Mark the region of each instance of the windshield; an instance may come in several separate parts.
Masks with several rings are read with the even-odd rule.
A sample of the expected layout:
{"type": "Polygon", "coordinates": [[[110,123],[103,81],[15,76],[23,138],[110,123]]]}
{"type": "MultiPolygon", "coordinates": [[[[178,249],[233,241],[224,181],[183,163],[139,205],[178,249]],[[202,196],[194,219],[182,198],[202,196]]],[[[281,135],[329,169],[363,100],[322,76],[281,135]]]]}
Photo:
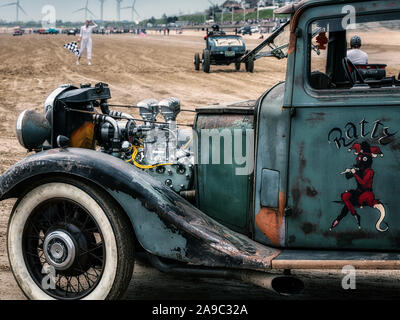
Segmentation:
{"type": "Polygon", "coordinates": [[[241,38],[237,37],[213,37],[208,39],[213,43],[215,47],[237,46],[243,46],[243,41],[241,38]]]}

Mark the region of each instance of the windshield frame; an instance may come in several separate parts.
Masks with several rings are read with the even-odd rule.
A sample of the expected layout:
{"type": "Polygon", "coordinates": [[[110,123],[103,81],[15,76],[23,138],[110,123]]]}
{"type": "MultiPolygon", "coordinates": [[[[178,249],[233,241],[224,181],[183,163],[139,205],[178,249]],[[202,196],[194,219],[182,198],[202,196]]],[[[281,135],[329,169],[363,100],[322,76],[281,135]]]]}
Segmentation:
{"type": "Polygon", "coordinates": [[[242,62],[247,60],[251,57],[258,59],[262,57],[275,57],[278,59],[283,59],[288,57],[288,54],[283,53],[282,49],[289,48],[290,36],[290,30],[285,29],[288,28],[290,29],[291,19],[286,22],[260,44],[242,58],[242,62]],[[279,46],[274,45],[274,41],[285,31],[289,31],[287,41],[283,45],[279,46]],[[265,47],[269,47],[271,50],[266,52],[261,52],[265,47]]]}

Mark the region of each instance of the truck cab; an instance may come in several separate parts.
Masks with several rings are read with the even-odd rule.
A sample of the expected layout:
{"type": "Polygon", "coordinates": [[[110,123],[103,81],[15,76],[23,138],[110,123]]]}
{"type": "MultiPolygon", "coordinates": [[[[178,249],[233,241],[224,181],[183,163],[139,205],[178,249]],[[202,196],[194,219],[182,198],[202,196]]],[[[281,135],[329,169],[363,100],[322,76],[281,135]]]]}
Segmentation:
{"type": "Polygon", "coordinates": [[[243,128],[254,130],[254,172],[245,177],[235,175],[233,168],[227,176],[228,165],[212,166],[199,164],[199,181],[209,182],[207,196],[199,190],[200,207],[210,211],[213,217],[253,237],[258,242],[277,248],[326,250],[397,251],[398,247],[399,220],[396,213],[400,208],[397,199],[399,188],[396,182],[399,175],[399,135],[398,121],[400,117],[400,61],[397,55],[397,40],[400,35],[400,3],[391,1],[305,1],[285,7],[277,12],[292,14],[291,22],[286,24],[267,40],[269,52],[255,52],[253,57],[266,56],[287,60],[286,80],[269,89],[254,105],[218,107],[213,110],[198,109],[197,128],[215,126],[217,116],[222,125],[218,130],[243,128]],[[354,64],[347,55],[352,37],[356,35],[362,39],[361,49],[369,55],[368,64],[354,64]],[[229,194],[215,186],[218,182],[226,181],[229,194]],[[224,114],[224,121],[219,117],[217,113],[224,114]]]}
{"type": "Polygon", "coordinates": [[[397,214],[400,204],[397,200],[398,187],[396,181],[399,175],[398,129],[397,125],[400,115],[400,61],[396,54],[398,47],[394,38],[399,36],[400,28],[399,12],[400,3],[384,1],[309,1],[295,11],[291,22],[288,52],[288,65],[285,85],[279,85],[269,93],[260,105],[259,112],[255,201],[256,236],[262,242],[294,248],[369,250],[398,250],[397,236],[400,226],[397,214]],[[362,39],[362,48],[369,56],[368,65],[354,65],[347,56],[351,38],[356,35],[362,39]],[[270,192],[272,186],[263,187],[264,181],[273,181],[272,176],[279,182],[273,188],[275,202],[281,205],[271,207],[270,197],[265,198],[265,192],[270,192]],[[264,223],[270,219],[271,213],[276,217],[279,238],[273,238],[270,233],[271,226],[264,223]],[[269,99],[276,94],[283,100],[269,99]]]}

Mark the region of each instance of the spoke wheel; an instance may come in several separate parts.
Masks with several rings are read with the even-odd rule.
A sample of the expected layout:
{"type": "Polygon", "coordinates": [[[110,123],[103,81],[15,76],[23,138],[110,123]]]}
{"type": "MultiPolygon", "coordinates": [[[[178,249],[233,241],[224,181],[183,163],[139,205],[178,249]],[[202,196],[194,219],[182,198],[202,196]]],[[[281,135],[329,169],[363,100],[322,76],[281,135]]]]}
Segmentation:
{"type": "Polygon", "coordinates": [[[46,293],[56,298],[81,299],[91,292],[97,285],[102,276],[105,264],[104,248],[104,240],[100,229],[90,214],[80,205],[68,199],[51,199],[37,207],[29,218],[22,237],[22,243],[25,261],[29,272],[36,283],[41,287],[45,274],[51,275],[51,281],[54,285],[44,286],[46,293]]]}
{"type": "Polygon", "coordinates": [[[134,262],[134,237],[131,222],[107,193],[93,186],[68,178],[58,178],[57,181],[47,181],[23,195],[15,204],[9,220],[7,245],[10,265],[17,283],[29,299],[63,299],[67,300],[86,299],[117,299],[122,297],[129,284],[132,275],[134,262]]]}

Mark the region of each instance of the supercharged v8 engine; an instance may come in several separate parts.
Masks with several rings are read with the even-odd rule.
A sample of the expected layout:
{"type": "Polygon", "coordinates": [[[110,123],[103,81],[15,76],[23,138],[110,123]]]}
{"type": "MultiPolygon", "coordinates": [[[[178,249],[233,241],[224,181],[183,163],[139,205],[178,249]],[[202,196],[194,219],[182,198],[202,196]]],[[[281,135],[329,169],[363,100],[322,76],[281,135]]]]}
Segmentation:
{"type": "Polygon", "coordinates": [[[194,156],[192,151],[193,140],[192,131],[178,128],[176,119],[181,110],[179,100],[175,98],[166,99],[159,102],[153,98],[140,102],[135,106],[124,106],[138,108],[141,118],[137,119],[126,113],[111,110],[108,101],[111,97],[110,90],[107,84],[99,83],[93,87],[89,85],[82,85],[78,88],[71,85],[64,85],[55,90],[45,101],[44,115],[33,110],[25,110],[19,117],[17,123],[17,136],[20,144],[30,151],[38,152],[49,149],[70,147],[91,149],[106,153],[119,158],[147,172],[177,192],[184,193],[192,188],[193,179],[194,156]],[[159,114],[163,117],[163,121],[156,121],[159,114]]]}

